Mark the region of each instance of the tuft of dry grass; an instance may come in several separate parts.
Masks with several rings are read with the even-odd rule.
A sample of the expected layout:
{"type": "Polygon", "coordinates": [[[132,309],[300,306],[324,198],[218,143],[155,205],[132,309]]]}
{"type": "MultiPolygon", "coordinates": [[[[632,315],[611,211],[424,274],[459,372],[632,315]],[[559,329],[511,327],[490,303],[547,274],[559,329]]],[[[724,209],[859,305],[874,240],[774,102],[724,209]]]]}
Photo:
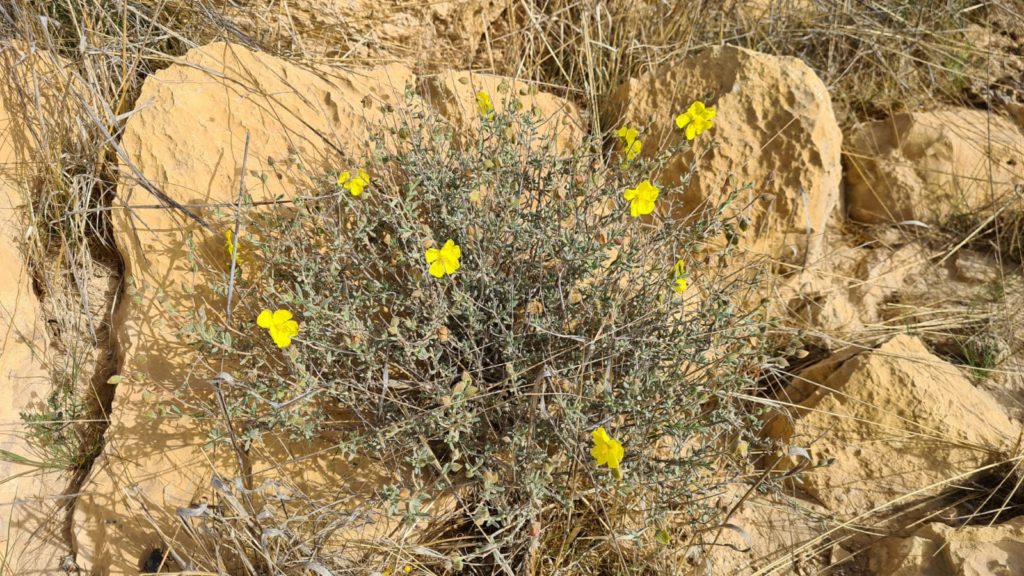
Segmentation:
{"type": "Polygon", "coordinates": [[[999,0],[982,4],[966,0],[948,0],[924,3],[907,0],[873,0],[855,3],[844,0],[752,0],[676,2],[657,0],[615,0],[607,3],[574,0],[537,0],[515,3],[505,16],[507,33],[491,35],[491,48],[480,56],[481,63],[510,75],[524,76],[560,89],[602,117],[607,94],[628,78],[679,60],[706,47],[726,43],[777,55],[801,58],[823,79],[831,91],[841,125],[898,111],[945,103],[996,106],[1005,102],[1006,71],[1019,68],[1024,3],[1019,0],[999,0]]]}

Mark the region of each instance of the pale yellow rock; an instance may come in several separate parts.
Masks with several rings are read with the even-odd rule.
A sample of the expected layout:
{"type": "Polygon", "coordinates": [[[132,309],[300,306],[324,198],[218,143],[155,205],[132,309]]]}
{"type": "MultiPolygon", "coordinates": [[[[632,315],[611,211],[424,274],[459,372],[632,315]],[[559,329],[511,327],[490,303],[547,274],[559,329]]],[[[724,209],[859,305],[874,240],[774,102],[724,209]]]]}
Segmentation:
{"type": "MultiPolygon", "coordinates": [[[[836,217],[842,173],[840,158],[842,139],[827,88],[807,65],[795,58],[773,56],[727,45],[709,49],[682,61],[666,65],[622,85],[612,95],[618,112],[607,127],[613,129],[627,125],[640,129],[646,157],[686,138],[673,121],[698,99],[718,109],[713,128],[695,138],[695,150],[702,151],[716,143],[701,159],[693,179],[683,194],[663,194],[659,208],[681,217],[716,206],[735,191],[739,191],[731,212],[745,215],[751,224],[743,236],[746,249],[800,263],[820,250],[825,226],[836,217]]],[[[666,186],[676,186],[694,160],[693,152],[677,155],[656,179],[666,186]]]]}
{"type": "Polygon", "coordinates": [[[908,538],[890,538],[872,547],[869,552],[869,569],[877,576],[1012,576],[1024,573],[1024,518],[1018,517],[1000,524],[989,526],[968,526],[957,528],[938,523],[927,524],[908,538]]]}
{"type": "MultiPolygon", "coordinates": [[[[34,134],[40,134],[39,115],[50,115],[62,96],[62,76],[51,66],[48,55],[34,53],[22,45],[0,46],[0,264],[5,272],[0,278],[0,450],[38,464],[50,464],[47,454],[29,442],[21,414],[44,405],[53,387],[48,364],[51,351],[43,316],[22,251],[27,229],[25,207],[29,190],[26,175],[31,172],[32,151],[37,148],[34,134]]],[[[61,471],[0,458],[0,571],[13,574],[55,574],[63,557],[70,552],[61,532],[68,500],[62,496],[70,478],[61,471]]]]}
{"type": "MultiPolygon", "coordinates": [[[[303,68],[236,45],[218,43],[191,50],[182,61],[147,78],[137,101],[137,108],[125,126],[121,144],[127,156],[112,218],[117,245],[125,260],[126,294],[116,316],[124,355],[123,381],[118,387],[103,455],[97,460],[76,509],[75,524],[79,565],[95,574],[134,574],[163,536],[183,543],[189,539],[175,513],[179,507],[220,500],[211,483],[215,473],[230,481],[240,475],[233,452],[223,445],[205,446],[211,429],[222,422],[161,413],[162,407],[194,405],[198,399],[210,400],[214,391],[208,382],[220,368],[205,364],[177,332],[201,308],[210,318],[223,315],[225,302],[209,290],[214,276],[206,272],[224,262],[225,207],[220,216],[213,206],[233,203],[237,197],[247,129],[251,137],[246,172],[249,193],[255,203],[312,190],[313,179],[330,170],[351,169],[370,153],[370,134],[378,131],[387,107],[401,107],[405,88],[413,83],[410,70],[400,65],[345,71],[303,68]],[[164,207],[138,183],[139,175],[213,224],[209,230],[164,207]],[[191,241],[199,267],[190,263],[191,241]]],[[[271,479],[293,481],[311,499],[329,492],[338,504],[354,511],[373,487],[394,476],[389,472],[347,462],[331,450],[311,456],[317,447],[257,445],[250,454],[254,486],[271,479]]],[[[367,538],[392,525],[385,512],[360,531],[367,538]]],[[[234,320],[237,330],[256,330],[253,317],[234,320]]]]}
{"type": "Polygon", "coordinates": [[[480,92],[486,93],[495,112],[503,112],[507,106],[517,104],[524,113],[534,115],[537,123],[537,135],[534,148],[552,140],[559,150],[566,151],[578,146],[584,133],[582,121],[578,108],[570,102],[547,92],[539,91],[529,83],[498,76],[457,71],[445,71],[423,78],[421,84],[424,97],[436,111],[450,122],[464,138],[470,139],[479,134],[481,119],[477,96],[480,92]]]}
{"type": "Polygon", "coordinates": [[[847,201],[850,217],[861,222],[884,223],[918,220],[932,225],[939,224],[954,216],[969,215],[980,219],[1000,209],[1020,210],[1024,199],[1016,189],[1024,183],[1024,133],[1010,121],[999,115],[971,109],[946,109],[930,112],[902,113],[885,120],[856,125],[849,133],[845,152],[847,201]]]}
{"type": "Polygon", "coordinates": [[[816,463],[832,462],[800,474],[801,487],[831,511],[845,517],[880,511],[897,502],[910,502],[932,495],[1007,451],[1020,432],[1019,424],[1009,419],[1000,405],[988,394],[974,387],[961,371],[935,355],[916,337],[900,335],[871,351],[846,350],[800,373],[787,391],[786,401],[799,405],[792,416],[778,416],[769,421],[764,431],[781,444],[808,449],[816,463]]]}
{"type": "MultiPolygon", "coordinates": [[[[62,497],[69,478],[61,471],[38,466],[50,463],[48,455],[28,441],[21,414],[45,405],[52,386],[47,360],[49,347],[44,318],[31,285],[31,277],[18,249],[25,230],[21,215],[23,200],[19,189],[0,178],[0,263],[8,273],[0,277],[0,450],[37,464],[20,464],[0,456],[0,515],[5,519],[0,525],[0,565],[18,574],[42,574],[58,568],[62,557],[69,552],[61,533],[65,516],[64,507],[68,501],[62,497]]],[[[0,138],[3,138],[3,107],[0,103],[0,138]]]]}
{"type": "Polygon", "coordinates": [[[839,234],[829,233],[829,252],[827,258],[817,261],[813,265],[777,280],[772,286],[773,294],[768,308],[773,315],[789,317],[799,321],[802,326],[836,336],[855,334],[867,325],[880,322],[885,303],[902,292],[931,265],[926,250],[918,243],[910,243],[899,246],[878,246],[864,247],[839,234]]]}

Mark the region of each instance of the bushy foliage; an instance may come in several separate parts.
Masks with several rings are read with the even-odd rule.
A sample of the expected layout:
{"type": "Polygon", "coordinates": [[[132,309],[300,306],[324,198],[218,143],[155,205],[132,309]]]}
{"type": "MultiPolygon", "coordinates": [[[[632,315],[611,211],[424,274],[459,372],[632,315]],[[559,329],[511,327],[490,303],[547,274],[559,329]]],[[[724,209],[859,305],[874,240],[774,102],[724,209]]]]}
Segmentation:
{"type": "MultiPolygon", "coordinates": [[[[751,343],[762,327],[757,313],[738,314],[734,298],[741,276],[703,267],[705,243],[728,232],[723,205],[672,218],[699,158],[684,137],[658,155],[628,160],[612,153],[601,162],[601,142],[595,139],[568,150],[559,147],[544,121],[508,97],[504,113],[481,113],[475,134],[458,133],[431,115],[395,113],[395,125],[384,129],[366,169],[369,183],[356,194],[325,177],[324,186],[288,210],[259,212],[239,242],[234,315],[242,329],[193,328],[196,345],[211,352],[230,346],[236,363],[226,401],[235,430],[250,448],[272,433],[297,442],[330,442],[336,458],[371,458],[400,473],[403,482],[383,487],[369,508],[405,512],[407,521],[430,527],[415,554],[392,549],[387,554],[439,570],[472,567],[474,573],[502,569],[548,573],[571,564],[627,573],[627,557],[645,558],[645,564],[677,561],[683,543],[700,544],[702,532],[716,527],[715,495],[743,469],[731,450],[754,423],[734,394],[749,387],[763,357],[751,343]],[[671,155],[690,156],[691,172],[661,191],[655,216],[632,217],[622,191],[658,174],[671,155]],[[282,348],[253,322],[262,309],[291,311],[300,324],[299,334],[282,348]],[[601,425],[624,446],[621,468],[599,468],[591,454],[591,432],[601,425]],[[438,278],[430,273],[426,253],[450,240],[461,249],[458,270],[438,278]],[[426,513],[423,504],[448,495],[457,505],[426,513]],[[689,287],[682,291],[679,261],[690,262],[689,287]]],[[[221,409],[211,401],[208,412],[216,420],[221,409]]],[[[211,438],[227,441],[223,426],[211,438]]]]}

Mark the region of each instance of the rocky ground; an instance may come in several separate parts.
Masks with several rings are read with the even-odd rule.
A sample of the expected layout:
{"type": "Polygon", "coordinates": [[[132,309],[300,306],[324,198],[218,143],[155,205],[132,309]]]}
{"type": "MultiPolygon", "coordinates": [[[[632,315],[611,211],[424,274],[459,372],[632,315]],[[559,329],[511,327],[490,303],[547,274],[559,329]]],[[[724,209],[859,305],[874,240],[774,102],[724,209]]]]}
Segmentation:
{"type": "MultiPolygon", "coordinates": [[[[750,399],[775,407],[762,429],[775,451],[750,456],[751,469],[786,477],[783,495],[722,494],[723,507],[736,506],[722,545],[696,557],[679,573],[751,574],[1024,575],[1024,499],[1019,490],[1024,395],[1021,269],[988,226],[1020,215],[1024,201],[1024,117],[1011,96],[989,109],[954,107],[902,112],[864,123],[839,123],[829,88],[803,60],[725,46],[709,48],[634,76],[616,89],[604,113],[630,125],[673,114],[696,96],[712,95],[718,106],[714,148],[689,189],[687,204],[709,201],[736,183],[750,183],[737,204],[750,223],[740,242],[749,258],[767,258],[772,273],[755,291],[795,342],[766,371],[764,393],[750,399]]],[[[36,189],[30,176],[49,119],[75,92],[76,79],[39,45],[0,42],[0,261],[9,272],[0,277],[0,315],[6,328],[0,355],[0,448],[11,454],[34,454],[21,429],[21,413],[46,399],[52,387],[52,357],[67,353],[69,334],[88,334],[79,381],[92,384],[103,429],[102,449],[85,476],[10,458],[1,463],[0,504],[8,521],[0,533],[0,554],[9,573],[136,574],[161,541],[182,539],[182,510],[219,497],[242,497],[243,489],[218,482],[244,465],[262,487],[287,477],[308,492],[369,494],[392,474],[370,462],[343,462],[309,446],[279,467],[280,454],[256,452],[243,464],[232,453],[207,449],[205,431],[188,418],[153,415],[154,405],[213,394],[208,366],[174,336],[184,308],[219,314],[216,296],[202,292],[203,270],[185,256],[214,259],[224,242],[213,223],[228,221],[243,177],[255,202],[294,198],[338,155],[358,159],[392,109],[421,109],[441,116],[469,134],[478,89],[496,93],[503,82],[543,115],[545,134],[570,150],[594,127],[590,105],[533,84],[466,70],[420,70],[406,63],[417,52],[477,52],[502,30],[503,3],[484,0],[387,11],[359,1],[358,20],[331,2],[307,0],[285,12],[227,3],[235,38],[196,47],[148,77],[126,114],[116,149],[119,179],[108,213],[116,254],[95,253],[87,277],[72,278],[66,298],[41,291],[23,241],[31,235],[25,197],[36,189]],[[62,326],[59,304],[88,312],[91,325],[62,326]],[[323,60],[350,56],[360,64],[339,66],[323,60]],[[169,200],[185,206],[196,218],[165,208],[169,200]],[[300,49],[313,58],[297,63],[287,56],[300,49]],[[278,55],[253,48],[269,41],[278,55]],[[369,21],[373,33],[355,35],[369,21]]],[[[360,535],[392,532],[398,519],[382,513],[360,535]]],[[[665,135],[653,130],[646,135],[645,153],[656,154],[665,135]]]]}

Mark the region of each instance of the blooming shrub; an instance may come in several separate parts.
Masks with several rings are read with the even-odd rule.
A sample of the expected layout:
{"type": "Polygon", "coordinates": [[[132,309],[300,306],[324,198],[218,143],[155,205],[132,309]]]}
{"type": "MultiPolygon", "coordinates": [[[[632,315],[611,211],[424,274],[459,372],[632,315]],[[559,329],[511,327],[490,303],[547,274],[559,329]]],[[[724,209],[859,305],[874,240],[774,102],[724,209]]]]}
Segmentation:
{"type": "MultiPolygon", "coordinates": [[[[401,479],[379,489],[380,500],[367,505],[378,514],[404,510],[406,521],[431,527],[415,560],[440,572],[471,564],[477,574],[501,564],[516,573],[554,573],[566,557],[588,570],[619,572],[627,555],[645,566],[673,567],[679,559],[665,541],[701,543],[716,525],[713,495],[744,466],[723,445],[749,434],[753,419],[733,393],[749,387],[763,358],[748,343],[761,329],[757,314],[738,315],[731,294],[740,287],[732,277],[702,266],[701,248],[728,228],[717,205],[695,211],[684,221],[672,219],[690,175],[662,191],[656,184],[661,166],[690,147],[684,136],[662,152],[624,164],[595,162],[597,138],[566,153],[538,134],[540,119],[509,104],[499,114],[480,94],[479,132],[471,146],[461,148],[448,125],[417,115],[389,128],[373,146],[374,194],[359,197],[340,191],[313,191],[291,211],[257,213],[248,228],[246,249],[262,255],[259,278],[238,278],[241,308],[285,305],[301,319],[302,340],[292,342],[298,328],[290,313],[262,311],[259,323],[288,354],[277,354],[258,330],[241,329],[228,340],[237,357],[233,388],[226,391],[239,437],[258,446],[268,434],[295,442],[331,438],[333,458],[378,460],[401,479]],[[441,514],[424,503],[454,494],[460,505],[441,514]],[[252,398],[290,403],[285,411],[252,398]]],[[[344,529],[347,517],[334,500],[315,506],[318,522],[344,529]]],[[[366,542],[366,552],[390,549],[386,542],[366,542]]],[[[211,400],[211,419],[222,407],[211,400]]],[[[210,436],[227,443],[224,430],[210,436]]]]}

